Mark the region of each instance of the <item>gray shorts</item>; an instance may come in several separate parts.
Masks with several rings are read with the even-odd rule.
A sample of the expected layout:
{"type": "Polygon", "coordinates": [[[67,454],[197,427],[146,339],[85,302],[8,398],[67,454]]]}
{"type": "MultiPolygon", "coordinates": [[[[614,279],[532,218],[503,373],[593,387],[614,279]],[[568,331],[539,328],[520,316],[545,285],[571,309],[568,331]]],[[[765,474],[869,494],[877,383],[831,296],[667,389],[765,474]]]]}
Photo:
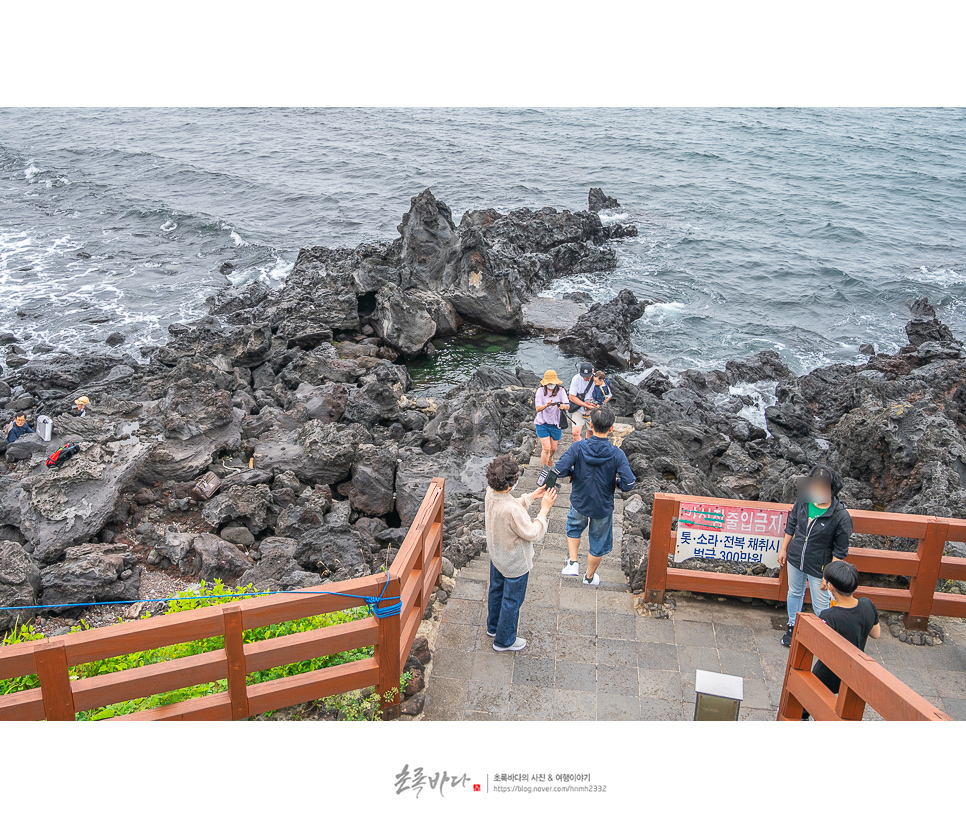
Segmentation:
{"type": "Polygon", "coordinates": [[[568,414],[574,426],[578,428],[583,428],[589,421],[589,416],[583,414],[579,411],[568,414]]]}

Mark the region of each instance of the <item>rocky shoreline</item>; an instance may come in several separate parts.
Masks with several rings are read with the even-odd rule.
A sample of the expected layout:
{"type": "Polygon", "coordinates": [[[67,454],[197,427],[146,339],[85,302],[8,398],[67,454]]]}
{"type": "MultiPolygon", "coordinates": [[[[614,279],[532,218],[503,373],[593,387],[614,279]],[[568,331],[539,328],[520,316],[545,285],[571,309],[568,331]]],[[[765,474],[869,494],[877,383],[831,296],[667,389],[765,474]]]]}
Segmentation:
{"type": "MultiPolygon", "coordinates": [[[[532,403],[536,374],[484,366],[439,399],[415,397],[404,359],[434,352],[433,340],[457,334],[464,323],[501,333],[546,335],[563,349],[618,370],[650,365],[632,344],[631,328],[648,303],[624,289],[603,306],[569,297],[566,316],[526,314],[536,295],[560,275],[611,269],[618,263],[613,241],[638,233],[634,226],[603,225],[597,212],[617,202],[594,190],[588,211],[518,210],[503,215],[491,209],[467,212],[456,226],[448,208],[427,190],[413,199],[395,240],[346,249],[304,248],[282,289],[253,284],[212,297],[208,317],[170,327],[171,341],[141,357],[52,353],[30,356],[10,333],[0,388],[0,423],[21,409],[54,417],[54,437],[46,444],[32,434],[0,450],[0,606],[43,605],[42,629],[64,628],[68,603],[139,599],[159,574],[183,583],[215,579],[281,591],[370,574],[391,563],[432,477],[446,477],[445,557],[456,570],[483,552],[483,467],[496,454],[509,453],[526,463],[533,452],[532,403]],[[221,491],[205,502],[193,494],[195,479],[208,471],[222,478],[221,491]],[[69,440],[82,451],[58,468],[46,469],[44,457],[69,440]],[[69,416],[72,401],[82,393],[91,398],[88,417],[69,416]]],[[[636,385],[616,373],[612,378],[618,414],[635,429],[622,442],[639,482],[626,502],[621,562],[632,592],[643,587],[652,494],[659,491],[778,501],[791,499],[795,477],[812,461],[824,460],[844,473],[847,506],[963,517],[966,510],[966,352],[923,299],[913,306],[908,346],[894,356],[872,355],[864,366],[833,365],[796,378],[774,353],[766,352],[711,373],[686,372],[676,384],[656,370],[636,385]],[[766,410],[768,432],[741,416],[751,399],[731,392],[740,383],[775,382],[778,403],[766,410]]],[[[857,545],[904,548],[903,541],[856,541],[857,545]]],[[[0,633],[14,620],[0,611],[0,633]]],[[[714,563],[710,569],[746,570],[714,563]]]]}

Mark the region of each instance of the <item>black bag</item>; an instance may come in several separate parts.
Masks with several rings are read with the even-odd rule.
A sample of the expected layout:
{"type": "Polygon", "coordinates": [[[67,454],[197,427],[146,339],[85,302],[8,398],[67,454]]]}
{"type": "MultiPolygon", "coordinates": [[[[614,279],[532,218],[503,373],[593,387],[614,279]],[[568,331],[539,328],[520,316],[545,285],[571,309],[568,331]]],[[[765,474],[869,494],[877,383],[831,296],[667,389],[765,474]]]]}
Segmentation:
{"type": "Polygon", "coordinates": [[[80,451],[80,446],[76,443],[70,442],[59,448],[46,459],[46,468],[55,467],[60,465],[68,460],[80,451]]]}
{"type": "Polygon", "coordinates": [[[559,428],[563,430],[569,427],[568,411],[561,407],[559,410],[559,428]]]}

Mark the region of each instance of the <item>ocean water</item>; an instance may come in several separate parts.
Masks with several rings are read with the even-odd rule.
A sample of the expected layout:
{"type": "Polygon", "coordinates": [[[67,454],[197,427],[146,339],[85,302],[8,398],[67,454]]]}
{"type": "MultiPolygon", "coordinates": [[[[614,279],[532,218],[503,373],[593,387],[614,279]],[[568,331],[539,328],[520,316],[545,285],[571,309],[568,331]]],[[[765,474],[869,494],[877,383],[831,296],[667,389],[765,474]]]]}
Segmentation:
{"type": "MultiPolygon", "coordinates": [[[[834,361],[857,362],[862,342],[890,352],[905,343],[904,325],[911,300],[926,294],[956,333],[966,336],[966,110],[664,109],[428,109],[0,109],[0,330],[12,330],[31,351],[39,343],[76,350],[104,349],[105,335],[119,330],[128,339],[118,353],[165,341],[167,325],[202,315],[206,298],[223,287],[259,278],[276,286],[284,280],[301,245],[347,246],[393,236],[411,197],[427,186],[453,209],[455,220],[468,208],[585,208],[588,188],[599,185],[624,208],[604,215],[605,222],[634,222],[641,236],[618,243],[618,270],[563,278],[549,293],[580,289],[603,301],[625,287],[656,302],[636,326],[636,340],[650,359],[673,374],[688,368],[711,369],[766,348],[777,350],[797,373],[834,361]],[[218,270],[225,261],[236,267],[226,279],[218,270]]],[[[436,360],[411,365],[421,389],[443,388],[485,361],[569,372],[573,360],[537,340],[447,341],[436,360]]]]}

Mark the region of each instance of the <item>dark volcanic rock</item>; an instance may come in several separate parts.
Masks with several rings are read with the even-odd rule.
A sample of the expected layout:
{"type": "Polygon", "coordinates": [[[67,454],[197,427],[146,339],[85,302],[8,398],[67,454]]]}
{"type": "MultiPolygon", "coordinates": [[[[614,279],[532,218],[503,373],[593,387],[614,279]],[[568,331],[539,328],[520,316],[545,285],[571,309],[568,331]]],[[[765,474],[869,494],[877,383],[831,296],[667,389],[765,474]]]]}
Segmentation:
{"type": "Polygon", "coordinates": [[[604,194],[601,188],[590,188],[588,199],[589,211],[598,213],[603,209],[614,209],[621,208],[620,203],[615,199],[604,194]]]}
{"type": "Polygon", "coordinates": [[[905,329],[911,346],[918,348],[925,342],[954,343],[961,345],[947,326],[937,319],[935,310],[926,298],[921,297],[914,302],[911,308],[912,319],[908,322],[905,329]]]}
{"type": "Polygon", "coordinates": [[[385,515],[394,509],[394,496],[396,463],[398,448],[395,443],[383,445],[366,444],[359,446],[356,458],[352,466],[352,475],[347,496],[352,508],[368,516],[380,516],[385,515]]]}
{"type": "Polygon", "coordinates": [[[574,326],[560,337],[559,346],[572,354],[585,357],[598,366],[614,367],[624,369],[640,364],[644,357],[633,348],[631,336],[633,322],[642,317],[649,301],[638,301],[631,291],[624,289],[614,299],[602,304],[596,304],[580,317],[574,326]]]}
{"type": "MultiPolygon", "coordinates": [[[[37,605],[37,594],[41,589],[41,575],[36,563],[18,542],[10,541],[0,541],[0,609],[5,608],[37,605]]],[[[0,611],[0,633],[13,628],[17,622],[23,623],[35,617],[35,611],[0,611]]]]}
{"type": "Polygon", "coordinates": [[[205,503],[202,516],[212,527],[216,527],[228,521],[238,521],[255,534],[262,532],[269,525],[269,518],[272,508],[272,495],[267,483],[253,486],[234,486],[220,493],[205,503]]]}
{"type": "Polygon", "coordinates": [[[67,549],[63,561],[43,569],[40,575],[42,591],[40,603],[56,610],[62,605],[117,600],[134,600],[139,599],[140,571],[136,559],[126,546],[109,544],[86,544],[67,549]],[[127,578],[122,579],[122,574],[127,574],[127,578]]]}
{"type": "Polygon", "coordinates": [[[239,585],[244,586],[250,584],[259,590],[289,590],[308,587],[320,584],[321,579],[318,574],[302,570],[294,557],[298,543],[295,539],[276,537],[271,537],[263,540],[260,545],[260,557],[256,565],[245,572],[239,579],[239,585]]]}

